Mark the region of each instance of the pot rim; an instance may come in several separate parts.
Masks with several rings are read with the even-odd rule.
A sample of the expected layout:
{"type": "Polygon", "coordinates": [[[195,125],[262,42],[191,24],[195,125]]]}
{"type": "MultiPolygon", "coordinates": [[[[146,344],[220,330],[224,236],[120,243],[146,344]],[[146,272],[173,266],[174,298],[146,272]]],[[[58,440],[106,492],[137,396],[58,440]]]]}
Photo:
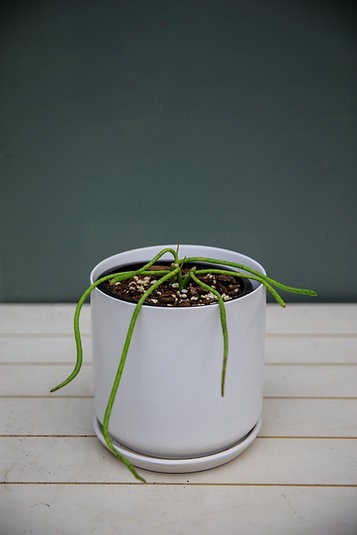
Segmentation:
{"type": "MultiPolygon", "coordinates": [[[[101,275],[106,270],[104,265],[122,254],[129,254],[135,252],[144,254],[150,250],[157,249],[158,252],[163,249],[168,248],[176,249],[177,245],[155,245],[140,247],[122,251],[107,257],[102,260],[94,266],[90,273],[90,284],[93,284],[101,275]]],[[[206,245],[188,244],[180,244],[180,248],[187,247],[194,249],[197,248],[204,248],[223,253],[236,254],[240,255],[242,264],[254,263],[257,270],[266,276],[266,272],[263,266],[253,258],[234,250],[206,245]]],[[[149,308],[153,310],[166,310],[178,312],[196,312],[199,310],[206,309],[208,306],[213,307],[219,307],[218,303],[211,303],[210,305],[199,307],[171,307],[163,306],[141,305],[145,308],[149,308]]],[[[263,291],[264,287],[261,282],[257,282],[257,286],[247,294],[230,301],[225,302],[225,306],[230,306],[237,302],[241,302],[259,291],[263,291]]],[[[123,303],[134,308],[136,307],[136,303],[125,301],[109,295],[105,293],[97,287],[93,290],[98,293],[115,302],[123,303]]],[[[149,257],[147,261],[151,259],[149,257]]]]}

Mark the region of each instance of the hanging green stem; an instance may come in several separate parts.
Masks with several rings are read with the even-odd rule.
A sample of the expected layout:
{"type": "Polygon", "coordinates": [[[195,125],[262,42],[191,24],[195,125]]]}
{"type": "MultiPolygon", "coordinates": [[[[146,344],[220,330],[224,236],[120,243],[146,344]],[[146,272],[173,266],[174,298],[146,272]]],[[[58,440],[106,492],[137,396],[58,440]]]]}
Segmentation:
{"type": "Polygon", "coordinates": [[[178,264],[177,254],[175,250],[171,248],[165,248],[158,253],[154,258],[138,270],[107,275],[97,280],[87,288],[80,298],[76,306],[74,317],[74,332],[76,347],[76,353],[77,355],[75,367],[69,376],[65,380],[54,387],[50,391],[52,393],[62,388],[70,383],[78,374],[81,368],[83,359],[83,352],[79,324],[81,310],[88,297],[94,289],[104,282],[110,280],[116,282],[137,276],[141,274],[154,264],[166,253],[171,253],[178,264]]]}
{"type": "Polygon", "coordinates": [[[178,264],[179,262],[176,251],[174,249],[170,248],[165,248],[155,255],[152,260],[151,260],[141,268],[135,271],[130,272],[126,272],[126,274],[131,273],[130,277],[125,277],[125,279],[122,279],[121,276],[124,273],[112,274],[112,281],[113,283],[135,276],[139,276],[137,275],[143,274],[143,272],[147,270],[160,259],[163,255],[167,253],[171,253],[173,255],[174,261],[174,262],[178,264]]]}
{"type": "Polygon", "coordinates": [[[248,278],[251,280],[255,280],[259,282],[264,285],[276,300],[282,307],[287,306],[285,302],[279,294],[273,287],[271,284],[266,281],[263,277],[256,275],[249,275],[246,273],[228,270],[212,269],[204,269],[200,270],[197,270],[197,274],[217,273],[218,274],[229,275],[241,278],[248,278]]]}
{"type": "Polygon", "coordinates": [[[128,460],[115,449],[112,443],[109,432],[109,422],[113,406],[123,372],[132,337],[139,312],[146,299],[162,284],[171,278],[176,276],[180,268],[175,268],[175,269],[166,274],[153,284],[151,286],[141,297],[135,307],[128,329],[120,360],[114,381],[112,387],[106,408],[103,423],[103,436],[108,447],[130,470],[136,478],[142,481],[146,481],[141,477],[139,476],[135,469],[128,460]]]}
{"type": "Polygon", "coordinates": [[[56,386],[51,389],[50,392],[54,392],[60,389],[70,383],[77,375],[81,369],[83,352],[80,332],[79,325],[79,321],[81,310],[86,300],[94,288],[95,288],[103,282],[111,279],[112,275],[108,275],[98,280],[87,288],[79,300],[76,306],[74,317],[74,333],[76,345],[76,351],[77,355],[75,367],[71,373],[64,381],[60,383],[56,386]]]}
{"type": "Polygon", "coordinates": [[[190,257],[185,260],[192,263],[197,262],[201,262],[224,265],[232,267],[239,269],[242,269],[247,272],[260,277],[268,283],[281,289],[287,292],[304,295],[316,296],[317,294],[314,290],[308,289],[291,287],[277,281],[271,278],[248,266],[228,261],[202,257],[190,257]]]}
{"type": "Polygon", "coordinates": [[[220,313],[220,318],[222,330],[223,338],[223,359],[221,379],[221,396],[224,397],[225,381],[227,364],[228,356],[228,332],[226,318],[226,313],[223,299],[221,295],[217,290],[206,284],[196,277],[194,268],[189,272],[192,280],[197,284],[203,288],[210,292],[216,296],[218,301],[220,313]]]}

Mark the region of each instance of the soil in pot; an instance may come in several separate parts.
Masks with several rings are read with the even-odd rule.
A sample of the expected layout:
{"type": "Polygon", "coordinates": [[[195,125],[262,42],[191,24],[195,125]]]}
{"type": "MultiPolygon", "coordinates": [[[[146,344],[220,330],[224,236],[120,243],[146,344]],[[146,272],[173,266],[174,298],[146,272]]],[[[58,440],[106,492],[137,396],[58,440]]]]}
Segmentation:
{"type": "MultiPolygon", "coordinates": [[[[181,291],[176,281],[169,280],[164,283],[147,298],[144,305],[174,307],[188,307],[208,305],[217,303],[217,297],[191,280],[181,291]]],[[[160,278],[160,274],[138,275],[126,280],[114,283],[110,281],[103,282],[98,288],[109,296],[136,304],[144,292],[148,290],[151,285],[160,278]]],[[[249,279],[223,274],[209,273],[199,275],[200,280],[218,291],[225,301],[231,301],[249,293],[254,289],[249,279]]],[[[128,271],[133,271],[141,268],[143,264],[131,264],[106,271],[102,276],[128,271]]],[[[146,271],[163,271],[170,269],[171,263],[161,262],[152,266],[146,271]]],[[[183,278],[192,268],[193,264],[185,264],[182,269],[183,278]]],[[[210,264],[196,264],[197,269],[211,269],[215,267],[210,264]]]]}

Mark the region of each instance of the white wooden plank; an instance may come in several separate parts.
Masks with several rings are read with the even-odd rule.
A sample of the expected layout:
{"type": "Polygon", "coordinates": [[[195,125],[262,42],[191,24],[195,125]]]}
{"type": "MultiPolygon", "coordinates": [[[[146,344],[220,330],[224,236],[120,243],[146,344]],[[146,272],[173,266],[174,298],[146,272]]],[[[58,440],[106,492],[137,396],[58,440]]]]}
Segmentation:
{"type": "Polygon", "coordinates": [[[92,379],[92,365],[83,365],[79,375],[68,385],[52,394],[49,392],[52,388],[67,378],[74,366],[62,365],[42,365],[40,364],[31,366],[19,365],[8,366],[4,365],[0,366],[0,396],[48,396],[52,397],[57,396],[89,396],[93,394],[92,379]]]}
{"type": "Polygon", "coordinates": [[[278,336],[268,335],[266,338],[266,362],[289,362],[312,363],[357,363],[357,336],[335,336],[331,337],[317,336],[283,336],[285,335],[278,336]]]}
{"type": "Polygon", "coordinates": [[[94,400],[91,398],[58,398],[0,398],[0,435],[93,435],[92,417],[94,413],[94,400]]]}
{"type": "MultiPolygon", "coordinates": [[[[282,396],[293,397],[297,396],[320,397],[356,397],[357,371],[357,366],[350,365],[344,366],[299,366],[276,365],[265,367],[265,381],[264,392],[265,396],[282,396]]],[[[40,396],[49,395],[49,390],[67,377],[72,370],[73,366],[63,365],[45,365],[39,364],[35,366],[17,365],[0,365],[0,396],[40,396]]],[[[83,366],[81,371],[75,380],[65,388],[56,392],[55,395],[63,396],[74,395],[80,396],[92,394],[92,365],[88,364],[83,366]]]]}
{"type": "Polygon", "coordinates": [[[322,535],[355,535],[357,522],[357,489],[353,488],[240,487],[153,486],[95,486],[91,485],[59,486],[38,485],[34,486],[15,486],[7,485],[0,488],[1,535],[47,535],[52,532],[58,535],[99,533],[103,535],[122,533],[129,535],[170,535],[188,534],[223,535],[254,535],[258,534],[291,535],[311,534],[322,535]]]}
{"type": "MultiPolygon", "coordinates": [[[[357,437],[357,400],[299,399],[264,399],[263,423],[260,435],[266,436],[337,437],[357,437]]],[[[94,411],[93,399],[83,398],[61,398],[0,398],[0,435],[93,435],[92,417],[94,411]]]]}
{"type": "Polygon", "coordinates": [[[262,436],[280,436],[287,437],[291,436],[312,437],[357,437],[357,399],[353,400],[339,399],[335,400],[327,399],[264,399],[263,418],[263,422],[260,434],[262,436]]]}
{"type": "MultiPolygon", "coordinates": [[[[40,333],[44,334],[53,333],[57,334],[61,333],[72,333],[73,329],[73,320],[75,304],[25,304],[7,303],[5,304],[0,304],[0,334],[33,333],[40,333]]],[[[84,333],[90,331],[90,322],[89,305],[85,304],[82,310],[81,317],[81,328],[84,333]]]]}
{"type": "MultiPolygon", "coordinates": [[[[65,335],[61,336],[57,335],[25,335],[21,336],[12,335],[0,337],[0,363],[22,362],[23,363],[70,363],[75,361],[76,355],[75,341],[73,335],[65,335]]],[[[82,337],[83,355],[84,362],[91,362],[91,337],[87,335],[82,337]]]]}
{"type": "Polygon", "coordinates": [[[279,365],[275,366],[265,366],[264,396],[284,396],[291,397],[295,396],[322,397],[357,397],[356,387],[357,381],[357,367],[348,365],[346,366],[322,366],[318,365],[310,366],[297,366],[279,365]]]}
{"type": "MultiPolygon", "coordinates": [[[[267,304],[267,333],[283,334],[281,333],[320,334],[330,333],[341,334],[357,334],[357,304],[311,304],[291,303],[284,309],[275,304],[267,304]]],[[[72,333],[73,325],[74,304],[0,304],[0,334],[25,333],[72,333]]],[[[89,305],[85,304],[82,313],[81,326],[83,333],[90,333],[90,322],[89,305]]]]}
{"type": "MultiPolygon", "coordinates": [[[[192,474],[157,474],[153,472],[141,471],[148,482],[172,483],[239,484],[260,484],[357,485],[357,456],[356,439],[337,439],[257,438],[252,446],[245,451],[240,457],[225,465],[215,469],[192,474]]],[[[0,442],[0,480],[5,482],[109,482],[124,483],[133,482],[133,477],[117,458],[105,449],[96,438],[75,438],[1,437],[0,442]]]]}
{"type": "MultiPolygon", "coordinates": [[[[314,363],[318,362],[335,363],[357,363],[357,336],[335,336],[331,337],[321,336],[277,335],[279,336],[270,335],[266,336],[266,362],[299,362],[314,363]]],[[[75,344],[73,335],[33,335],[4,335],[0,337],[0,363],[19,362],[28,363],[32,362],[39,363],[54,363],[58,362],[69,363],[75,361],[75,344]]],[[[88,334],[82,337],[83,351],[83,358],[85,362],[91,362],[91,338],[88,334]]]]}
{"type": "MultiPolygon", "coordinates": [[[[56,533],[88,532],[113,533],[125,528],[125,533],[171,533],[190,532],[239,534],[254,533],[300,533],[356,533],[356,488],[334,488],[330,485],[357,485],[357,441],[347,437],[356,437],[356,366],[297,366],[288,364],[314,361],[323,364],[356,362],[357,305],[294,305],[283,311],[273,305],[268,306],[267,360],[265,394],[273,397],[265,399],[263,426],[259,438],[241,457],[223,467],[198,474],[166,475],[141,471],[154,486],[132,485],[133,478],[122,465],[92,437],[0,437],[0,481],[7,481],[0,488],[0,535],[56,533]],[[355,399],[300,399],[304,397],[350,397],[355,399]],[[290,485],[324,485],[320,487],[295,487],[290,485]],[[29,485],[15,485],[11,482],[26,481],[29,485]],[[84,481],[96,484],[90,486],[79,484],[84,481]],[[273,365],[285,361],[287,366],[273,365]]],[[[72,342],[72,321],[74,305],[0,305],[0,363],[0,387],[0,399],[0,434],[91,435],[92,399],[71,397],[91,395],[91,366],[85,366],[75,383],[49,398],[15,398],[11,396],[50,396],[48,390],[67,375],[73,366],[53,364],[73,360],[66,355],[72,342]],[[28,365],[9,365],[13,358],[28,365]],[[41,362],[53,363],[44,367],[41,362]]],[[[86,306],[82,324],[89,354],[89,310],[86,306]]]]}
{"type": "Polygon", "coordinates": [[[288,333],[313,334],[348,334],[357,334],[357,304],[309,304],[293,303],[286,306],[285,310],[276,304],[272,304],[268,305],[266,327],[267,333],[284,334],[288,333]]]}

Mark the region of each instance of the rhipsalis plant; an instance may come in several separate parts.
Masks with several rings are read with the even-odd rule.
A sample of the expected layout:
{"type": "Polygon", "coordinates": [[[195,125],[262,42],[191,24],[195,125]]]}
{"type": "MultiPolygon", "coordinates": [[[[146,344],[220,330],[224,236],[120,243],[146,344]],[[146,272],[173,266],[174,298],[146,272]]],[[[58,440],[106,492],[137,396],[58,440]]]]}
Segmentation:
{"type": "Polygon", "coordinates": [[[229,338],[227,327],[225,305],[226,296],[221,293],[214,287],[207,283],[207,275],[220,275],[252,280],[262,284],[282,307],[287,306],[277,289],[296,294],[313,296],[317,295],[314,290],[297,288],[285,285],[265,275],[254,269],[244,265],[218,259],[201,257],[191,257],[179,258],[178,251],[171,248],[165,248],[146,264],[138,269],[130,271],[111,273],[100,278],[87,288],[77,303],[74,316],[74,332],[76,344],[77,358],[75,366],[71,374],[62,382],[53,388],[50,392],[54,392],[69,384],[77,375],[81,369],[83,352],[79,324],[80,312],[87,299],[93,290],[107,281],[114,285],[123,281],[140,277],[154,277],[149,287],[142,289],[142,295],[137,301],[128,328],[126,337],[106,408],[102,428],[104,439],[109,450],[121,460],[138,480],[145,482],[128,459],[124,456],[114,447],[109,432],[109,423],[113,406],[121,380],[130,346],[136,322],[141,309],[144,304],[149,303],[150,296],[166,283],[170,282],[172,287],[183,296],[189,284],[194,284],[206,290],[218,305],[223,341],[223,350],[220,392],[224,397],[226,371],[229,348],[229,338]],[[163,255],[172,255],[172,263],[166,266],[160,265],[160,269],[155,269],[156,264],[163,255]]]}

